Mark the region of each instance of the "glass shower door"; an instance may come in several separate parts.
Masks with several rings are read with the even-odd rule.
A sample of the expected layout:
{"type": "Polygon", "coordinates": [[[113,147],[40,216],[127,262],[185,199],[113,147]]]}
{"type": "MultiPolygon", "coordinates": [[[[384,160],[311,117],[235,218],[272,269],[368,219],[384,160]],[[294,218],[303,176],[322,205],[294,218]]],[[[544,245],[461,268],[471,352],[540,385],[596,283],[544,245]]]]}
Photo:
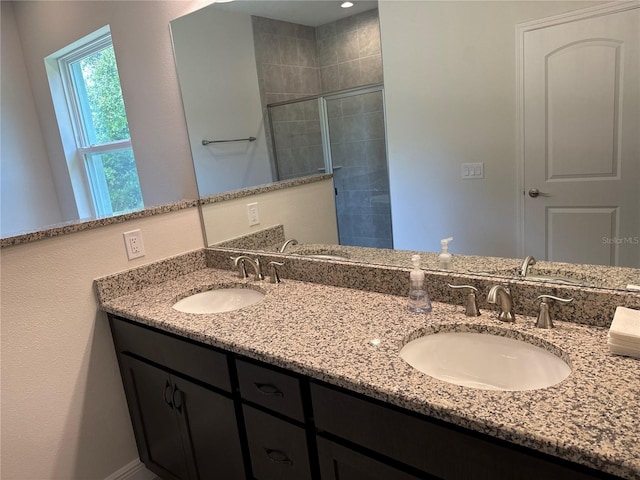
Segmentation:
{"type": "Polygon", "coordinates": [[[388,169],[386,146],[384,108],[382,87],[375,87],[342,93],[326,97],[326,112],[328,119],[329,141],[336,194],[336,206],[340,244],[345,245],[384,248],[393,248],[388,169]]]}
{"type": "Polygon", "coordinates": [[[278,180],[286,180],[320,173],[324,171],[325,163],[324,158],[318,99],[314,98],[269,107],[269,113],[273,139],[274,156],[277,170],[274,176],[278,180]]]}

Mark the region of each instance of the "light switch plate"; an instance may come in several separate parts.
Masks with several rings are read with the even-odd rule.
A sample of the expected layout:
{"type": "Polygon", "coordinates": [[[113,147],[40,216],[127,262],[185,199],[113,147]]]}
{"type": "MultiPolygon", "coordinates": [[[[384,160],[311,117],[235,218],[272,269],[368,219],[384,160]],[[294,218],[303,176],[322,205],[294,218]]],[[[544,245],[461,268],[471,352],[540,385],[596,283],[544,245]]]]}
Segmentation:
{"type": "Polygon", "coordinates": [[[257,225],[260,223],[259,216],[258,204],[259,203],[255,202],[253,203],[247,204],[248,217],[249,221],[249,226],[252,226],[257,225]]]}
{"type": "Polygon", "coordinates": [[[477,162],[475,163],[463,163],[461,167],[462,179],[484,179],[484,162],[477,162]]]}

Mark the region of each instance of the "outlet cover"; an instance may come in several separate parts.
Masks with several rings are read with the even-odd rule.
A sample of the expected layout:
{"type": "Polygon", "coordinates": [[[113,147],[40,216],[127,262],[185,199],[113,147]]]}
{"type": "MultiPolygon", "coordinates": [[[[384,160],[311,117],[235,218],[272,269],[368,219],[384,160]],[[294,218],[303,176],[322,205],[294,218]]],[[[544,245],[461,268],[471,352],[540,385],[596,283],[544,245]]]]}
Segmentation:
{"type": "Polygon", "coordinates": [[[251,226],[258,225],[260,222],[259,217],[258,204],[259,203],[255,202],[253,203],[247,204],[248,217],[249,221],[249,226],[251,226]]]}
{"type": "Polygon", "coordinates": [[[124,240],[128,258],[130,260],[144,256],[145,256],[145,252],[144,245],[142,238],[141,230],[135,230],[123,233],[124,240]]]}

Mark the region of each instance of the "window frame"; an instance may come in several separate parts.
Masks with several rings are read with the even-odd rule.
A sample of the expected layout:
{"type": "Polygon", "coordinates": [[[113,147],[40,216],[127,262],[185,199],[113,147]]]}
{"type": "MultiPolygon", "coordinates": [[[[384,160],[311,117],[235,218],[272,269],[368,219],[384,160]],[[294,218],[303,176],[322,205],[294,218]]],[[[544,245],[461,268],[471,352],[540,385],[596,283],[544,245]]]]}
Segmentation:
{"type": "MultiPolygon", "coordinates": [[[[67,112],[68,126],[73,133],[74,151],[69,153],[67,161],[70,171],[81,171],[84,185],[83,189],[91,199],[90,209],[95,217],[106,217],[114,215],[112,204],[101,161],[97,161],[91,156],[106,153],[115,153],[122,150],[130,150],[135,160],[131,138],[103,143],[90,143],[86,122],[79,104],[82,94],[79,87],[80,82],[72,68],[73,63],[104,49],[109,47],[114,48],[110,29],[106,26],[94,33],[76,42],[69,47],[49,57],[53,60],[58,73],[62,91],[67,112]]],[[[76,196],[76,202],[86,197],[78,192],[76,196]]],[[[87,210],[78,204],[79,213],[87,210]]],[[[119,214],[126,212],[115,212],[119,214]]]]}

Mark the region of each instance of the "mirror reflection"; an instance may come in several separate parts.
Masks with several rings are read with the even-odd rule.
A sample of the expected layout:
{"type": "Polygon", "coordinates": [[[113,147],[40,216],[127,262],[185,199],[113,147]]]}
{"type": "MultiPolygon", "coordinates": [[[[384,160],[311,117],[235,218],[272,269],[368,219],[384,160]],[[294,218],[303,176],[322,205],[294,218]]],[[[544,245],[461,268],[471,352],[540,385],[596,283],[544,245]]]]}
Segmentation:
{"type": "Polygon", "coordinates": [[[273,13],[263,8],[270,2],[238,2],[231,4],[215,4],[172,22],[171,27],[198,184],[202,196],[327,172],[334,173],[336,211],[340,244],[392,248],[388,171],[387,167],[379,21],[376,2],[359,2],[356,11],[342,9],[333,2],[288,2],[287,19],[294,19],[299,23],[243,13],[251,6],[272,17],[273,13]],[[217,111],[225,111],[225,116],[213,115],[217,111]]]}
{"type": "MultiPolygon", "coordinates": [[[[439,252],[441,238],[454,237],[449,250],[455,254],[519,258],[532,255],[541,260],[640,267],[639,164],[638,115],[638,38],[637,8],[616,8],[600,2],[382,2],[378,6],[384,73],[377,86],[382,87],[388,172],[367,165],[355,175],[340,177],[348,164],[372,152],[358,142],[373,140],[382,146],[382,137],[360,138],[334,143],[335,139],[349,137],[328,126],[328,144],[323,150],[324,169],[334,174],[340,243],[347,245],[392,246],[401,250],[439,252]],[[389,205],[391,222],[377,227],[372,219],[356,229],[356,218],[376,217],[382,204],[389,205]],[[341,189],[354,188],[356,201],[343,209],[352,214],[349,221],[340,222],[341,189]],[[352,237],[373,237],[380,232],[389,236],[389,244],[359,243],[352,237]],[[343,239],[343,233],[351,233],[351,239],[343,239]]],[[[261,47],[273,53],[264,31],[256,33],[257,18],[245,18],[245,31],[254,50],[243,57],[255,70],[255,88],[234,96],[231,91],[212,90],[214,100],[230,102],[224,113],[245,105],[248,95],[260,99],[258,117],[269,158],[272,181],[278,171],[308,173],[320,163],[320,148],[310,162],[295,141],[301,141],[308,150],[318,146],[302,134],[317,134],[299,122],[316,122],[304,116],[312,101],[283,104],[310,92],[282,93],[265,91],[264,80],[284,79],[283,71],[293,69],[267,57],[266,63],[259,60],[261,47]],[[297,109],[298,120],[284,119],[287,143],[271,133],[279,111],[269,119],[268,106],[297,109]],[[293,167],[284,161],[304,159],[293,167]]],[[[201,179],[199,163],[220,174],[227,165],[218,158],[199,160],[195,150],[205,133],[194,135],[189,127],[199,185],[207,179],[201,179]]],[[[234,2],[229,5],[261,4],[262,12],[254,12],[277,22],[277,12],[263,10],[283,2],[234,2]]],[[[320,83],[333,71],[348,79],[342,60],[337,66],[320,66],[320,83]]],[[[208,11],[212,19],[223,18],[222,4],[194,13],[193,17],[208,11]]],[[[181,85],[185,95],[180,49],[175,48],[181,85]]],[[[205,56],[215,56],[222,40],[208,45],[205,56]]],[[[180,42],[175,26],[181,19],[171,23],[175,44],[180,42]]],[[[226,117],[207,111],[224,126],[226,117]]],[[[317,2],[297,2],[300,11],[317,2]]],[[[321,35],[322,26],[315,26],[316,42],[321,35]]],[[[320,57],[331,57],[316,44],[320,57]]],[[[330,98],[318,103],[331,106],[330,98]]],[[[225,71],[234,64],[223,63],[225,71]]]]}
{"type": "Polygon", "coordinates": [[[196,7],[176,2],[165,2],[162,6],[129,2],[100,2],[6,1],[0,2],[2,28],[1,82],[2,93],[0,159],[0,237],[7,238],[114,216],[198,197],[181,116],[174,106],[180,107],[174,71],[165,67],[172,54],[166,26],[170,19],[196,7]],[[132,28],[140,18],[148,19],[153,18],[140,29],[132,28]],[[149,45],[153,45],[153,55],[149,55],[149,45]]]}

